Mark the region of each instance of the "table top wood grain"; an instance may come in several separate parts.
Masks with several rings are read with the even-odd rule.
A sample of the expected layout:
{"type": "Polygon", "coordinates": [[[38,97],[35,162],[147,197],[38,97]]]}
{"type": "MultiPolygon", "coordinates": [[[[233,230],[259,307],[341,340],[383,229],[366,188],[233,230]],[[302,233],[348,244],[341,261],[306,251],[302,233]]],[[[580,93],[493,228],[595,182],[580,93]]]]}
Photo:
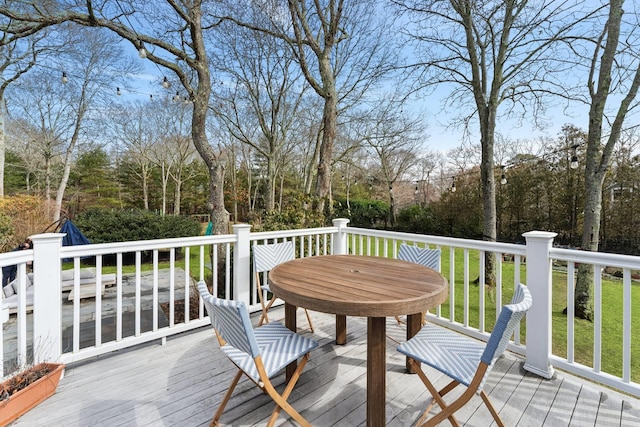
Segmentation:
{"type": "Polygon", "coordinates": [[[270,287],[275,295],[290,304],[322,312],[350,316],[382,317],[420,313],[443,303],[448,295],[447,280],[436,271],[417,264],[392,258],[351,255],[327,255],[302,258],[280,264],[271,270],[269,274],[270,287]]]}

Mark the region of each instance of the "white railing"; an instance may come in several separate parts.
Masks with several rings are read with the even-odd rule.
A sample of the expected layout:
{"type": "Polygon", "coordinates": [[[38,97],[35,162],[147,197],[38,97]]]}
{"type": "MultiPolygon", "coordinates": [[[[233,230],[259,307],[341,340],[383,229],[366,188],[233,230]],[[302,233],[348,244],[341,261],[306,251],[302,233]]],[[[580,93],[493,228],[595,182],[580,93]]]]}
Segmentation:
{"type": "Polygon", "coordinates": [[[553,352],[550,362],[559,368],[571,371],[579,375],[600,383],[617,388],[635,395],[640,395],[637,377],[640,367],[640,351],[637,345],[632,348],[632,323],[637,329],[640,316],[638,278],[640,267],[640,257],[595,252],[591,252],[554,248],[549,254],[556,268],[554,272],[553,301],[561,302],[566,308],[565,312],[556,316],[565,318],[566,346],[553,352]],[[574,287],[577,278],[578,264],[588,264],[592,266],[593,282],[593,323],[575,317],[573,301],[575,296],[574,287]],[[585,337],[585,329],[590,336],[585,337]],[[636,381],[631,377],[636,374],[636,381]]]}
{"type": "MultiPolygon", "coordinates": [[[[552,248],[554,233],[540,232],[525,233],[526,245],[509,244],[347,227],[348,220],[336,219],[333,227],[252,233],[246,224],[234,225],[234,234],[68,247],[61,247],[61,234],[32,235],[35,249],[0,255],[0,266],[18,264],[19,278],[25,275],[28,263],[33,262],[33,302],[21,299],[0,337],[0,350],[5,368],[34,360],[55,359],[69,363],[203,326],[209,322],[193,285],[198,280],[208,280],[216,295],[245,301],[252,311],[260,310],[251,260],[251,245],[287,240],[294,240],[298,257],[346,253],[395,258],[400,242],[442,249],[441,272],[449,282],[449,300],[429,314],[429,319],[480,339],[486,340],[503,304],[509,302],[514,283],[523,282],[529,286],[534,302],[524,325],[516,329],[510,349],[526,357],[525,369],[548,378],[553,375],[553,365],[640,397],[640,387],[634,375],[631,343],[633,272],[640,269],[640,257],[624,256],[552,248]],[[595,316],[593,324],[592,364],[576,359],[576,340],[575,323],[580,323],[573,314],[574,262],[595,265],[595,316]],[[602,323],[613,314],[602,311],[603,266],[620,268],[622,278],[619,285],[622,289],[620,338],[622,350],[618,368],[610,369],[602,363],[602,323]],[[68,299],[68,292],[78,296],[88,289],[81,277],[88,261],[95,266],[95,282],[90,285],[89,297],[68,299]],[[486,287],[485,256],[488,252],[496,254],[495,283],[486,287]],[[73,274],[71,290],[64,293],[60,270],[72,265],[73,274]],[[557,348],[559,330],[567,330],[567,348],[557,348]],[[558,298],[568,308],[566,317],[558,311],[558,298]],[[113,285],[105,286],[102,279],[109,275],[115,276],[113,285]],[[72,264],[59,262],[71,258],[72,264]]],[[[581,353],[585,344],[578,342],[581,353]]]]}

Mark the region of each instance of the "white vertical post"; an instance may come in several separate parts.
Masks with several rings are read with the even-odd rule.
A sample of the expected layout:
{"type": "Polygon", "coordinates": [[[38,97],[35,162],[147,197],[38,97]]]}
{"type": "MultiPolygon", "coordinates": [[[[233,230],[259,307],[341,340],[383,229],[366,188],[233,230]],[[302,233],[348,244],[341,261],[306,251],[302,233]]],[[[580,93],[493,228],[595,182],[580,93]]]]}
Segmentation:
{"type": "Polygon", "coordinates": [[[60,252],[64,233],[45,233],[31,236],[34,251],[33,274],[34,302],[33,319],[34,323],[33,344],[34,363],[49,361],[59,361],[62,353],[61,324],[62,299],[61,278],[61,261],[60,252]]]}
{"type": "Polygon", "coordinates": [[[343,254],[348,254],[347,236],[347,226],[350,221],[349,219],[341,218],[337,218],[333,220],[334,226],[338,227],[338,231],[334,235],[332,241],[333,246],[332,250],[332,254],[340,255],[343,254]]]}
{"type": "Polygon", "coordinates": [[[552,232],[532,231],[523,234],[526,240],[526,268],[527,284],[532,296],[533,304],[527,315],[526,346],[526,358],[524,369],[547,379],[553,377],[554,371],[548,359],[551,353],[552,335],[552,266],[549,251],[552,247],[553,240],[558,234],[552,232]]]}
{"type": "Polygon", "coordinates": [[[248,307],[250,304],[251,288],[252,290],[251,282],[250,243],[250,233],[251,225],[245,224],[234,224],[232,227],[237,237],[237,241],[233,253],[233,292],[234,300],[243,301],[248,307]]]}

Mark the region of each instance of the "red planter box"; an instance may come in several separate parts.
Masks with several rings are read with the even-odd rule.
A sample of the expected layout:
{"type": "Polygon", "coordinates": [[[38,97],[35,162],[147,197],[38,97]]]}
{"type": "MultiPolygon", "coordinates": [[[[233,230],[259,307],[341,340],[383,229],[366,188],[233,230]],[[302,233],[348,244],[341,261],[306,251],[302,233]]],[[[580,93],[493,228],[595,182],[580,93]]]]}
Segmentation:
{"type": "MultiPolygon", "coordinates": [[[[34,382],[25,388],[12,395],[8,400],[0,401],[0,426],[4,426],[15,420],[34,407],[55,393],[58,384],[64,370],[64,364],[52,364],[45,363],[41,364],[56,367],[53,371],[34,382]]],[[[35,365],[36,370],[39,365],[35,365]]]]}

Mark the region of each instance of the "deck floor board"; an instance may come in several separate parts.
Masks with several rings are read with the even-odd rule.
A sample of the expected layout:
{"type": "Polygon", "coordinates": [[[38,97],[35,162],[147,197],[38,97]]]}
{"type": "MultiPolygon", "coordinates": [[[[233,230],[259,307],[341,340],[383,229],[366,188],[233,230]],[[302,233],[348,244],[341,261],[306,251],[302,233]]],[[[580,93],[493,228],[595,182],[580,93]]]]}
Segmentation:
{"type": "MultiPolygon", "coordinates": [[[[16,421],[13,426],[207,426],[235,373],[235,368],[220,351],[210,326],[169,338],[164,345],[150,343],[68,366],[56,394],[16,421]]],[[[560,372],[549,381],[523,371],[521,358],[508,354],[495,364],[485,389],[506,424],[512,426],[640,426],[640,401],[560,372]]],[[[303,332],[319,341],[320,347],[314,351],[297,385],[289,399],[290,403],[315,426],[366,426],[366,320],[361,318],[348,318],[348,344],[343,346],[334,345],[334,316],[311,312],[316,333],[303,332]]],[[[391,318],[387,321],[387,425],[397,427],[413,425],[431,399],[417,375],[406,375],[404,358],[394,349],[405,333],[404,327],[391,318]]],[[[265,425],[273,409],[273,402],[245,378],[238,385],[221,420],[224,425],[238,426],[265,425]]],[[[489,426],[494,421],[478,395],[458,413],[458,420],[465,426],[489,426]]],[[[430,368],[424,370],[438,388],[444,386],[449,379],[430,368]]],[[[275,425],[296,426],[283,411],[275,425]]],[[[273,380],[279,391],[283,389],[284,375],[273,380]]],[[[299,310],[299,325],[305,325],[304,312],[299,310]]],[[[282,319],[282,309],[278,309],[274,318],[282,319]]],[[[451,392],[453,398],[463,390],[451,392]]]]}

